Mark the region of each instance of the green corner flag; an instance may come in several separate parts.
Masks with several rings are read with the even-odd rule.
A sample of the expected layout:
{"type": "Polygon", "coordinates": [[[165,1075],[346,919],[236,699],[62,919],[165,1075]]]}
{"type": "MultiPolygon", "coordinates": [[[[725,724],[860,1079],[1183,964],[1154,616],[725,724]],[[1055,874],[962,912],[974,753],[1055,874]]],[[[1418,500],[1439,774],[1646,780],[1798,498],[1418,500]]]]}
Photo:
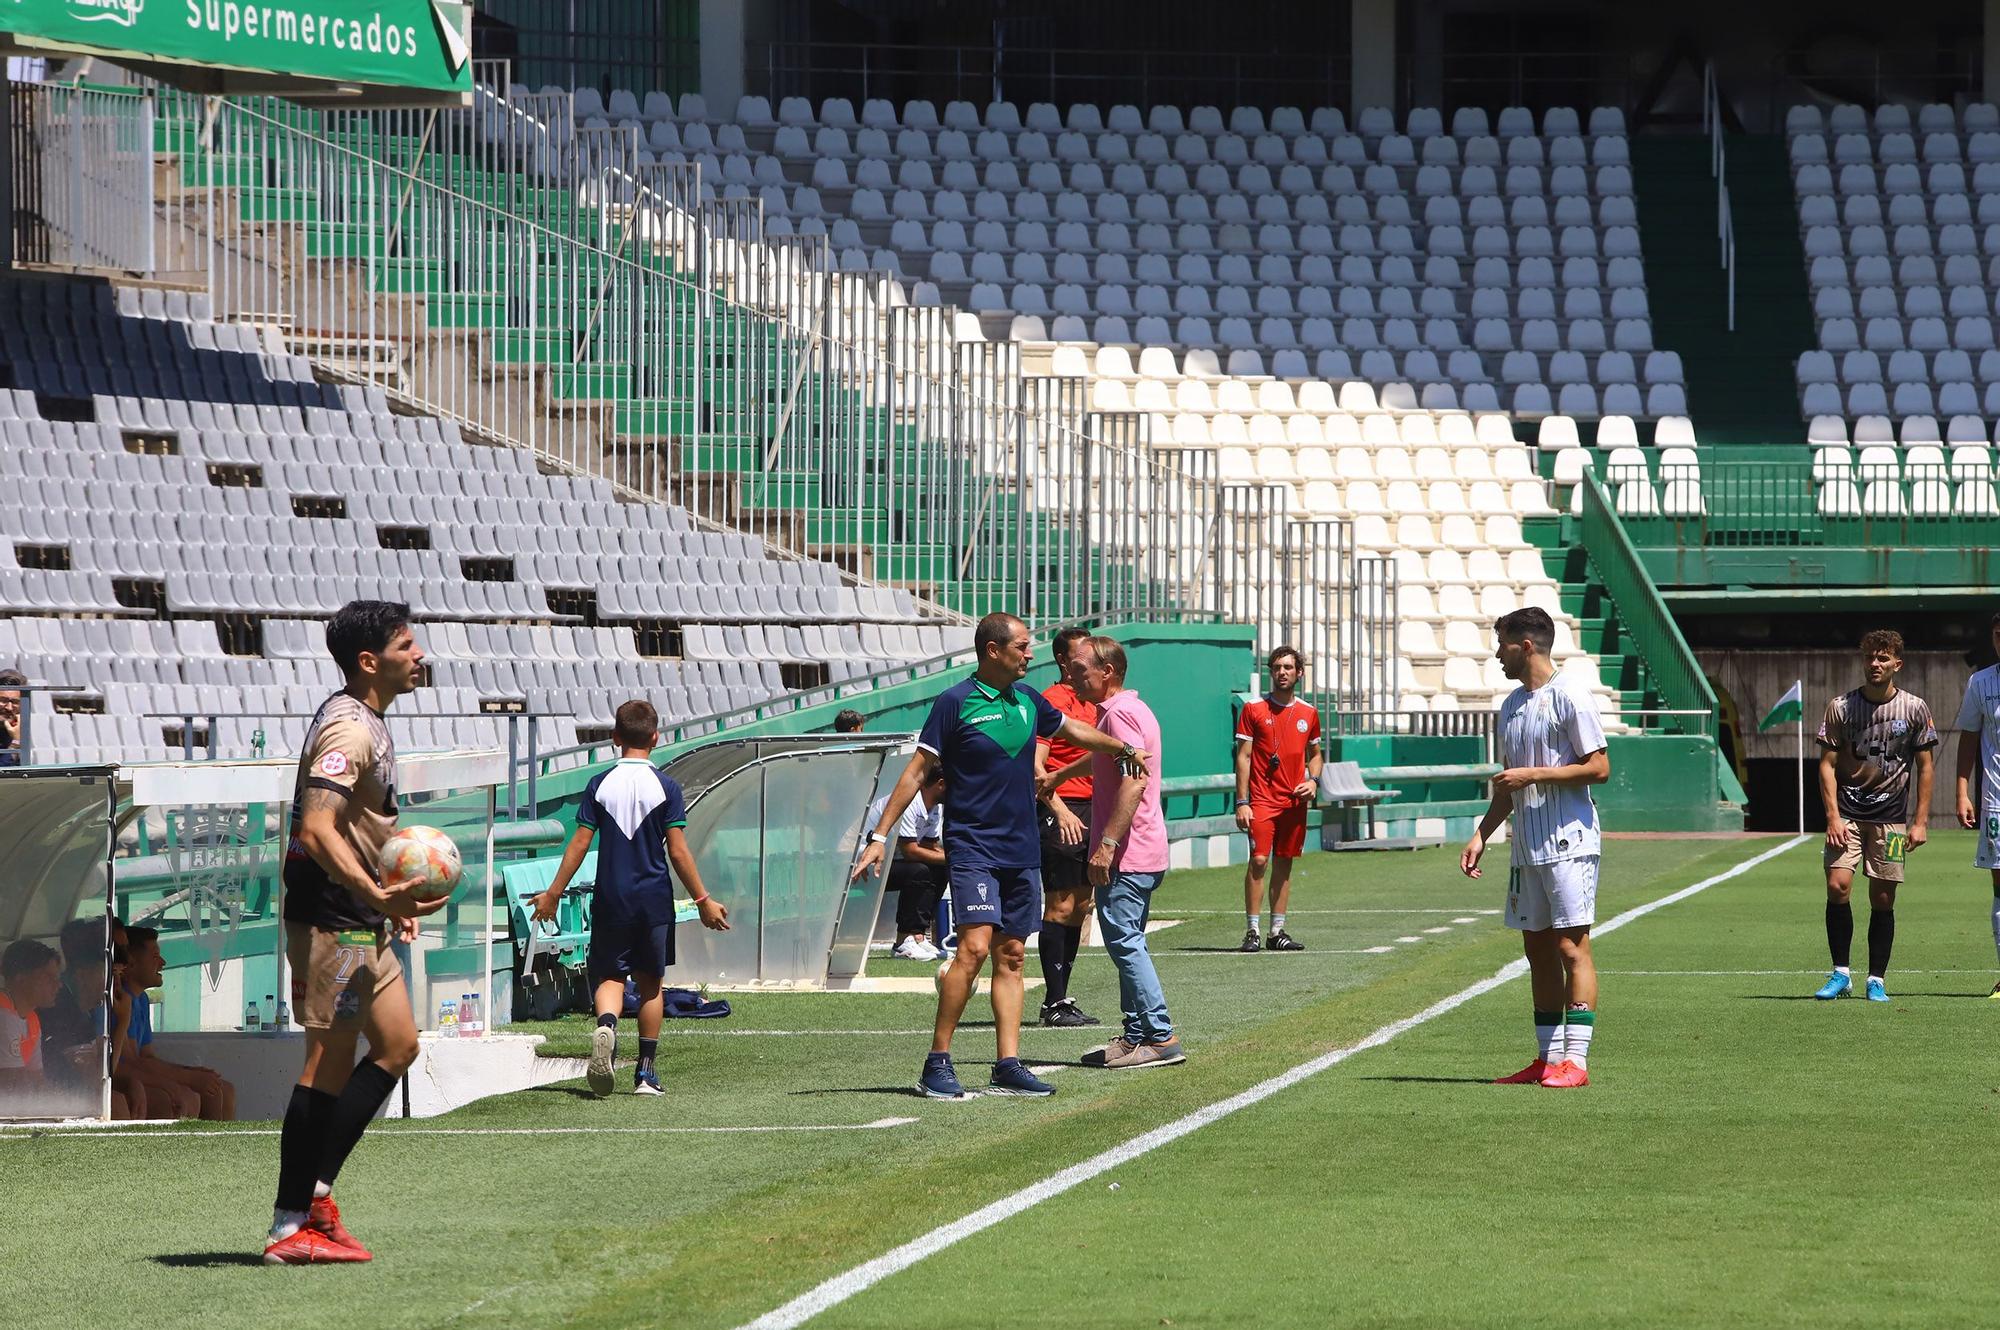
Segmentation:
{"type": "Polygon", "coordinates": [[[1758,729],[1762,732],[1784,723],[1801,720],[1803,711],[1802,698],[1802,681],[1796,681],[1760,723],[1758,729]]]}

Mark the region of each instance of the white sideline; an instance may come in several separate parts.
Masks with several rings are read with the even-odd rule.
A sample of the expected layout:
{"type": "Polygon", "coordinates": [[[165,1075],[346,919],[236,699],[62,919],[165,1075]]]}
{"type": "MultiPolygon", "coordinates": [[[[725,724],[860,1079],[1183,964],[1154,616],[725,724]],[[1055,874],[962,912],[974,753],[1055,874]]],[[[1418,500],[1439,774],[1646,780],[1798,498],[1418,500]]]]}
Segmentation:
{"type": "MultiPolygon", "coordinates": [[[[371,1142],[410,1136],[447,1136],[705,1134],[805,1133],[883,1130],[918,1122],[915,1117],[888,1117],[866,1123],[852,1124],[749,1126],[565,1127],[505,1128],[399,1128],[388,1125],[376,1127],[367,1137],[371,1142]]],[[[211,1137],[267,1137],[281,1135],[281,1129],[198,1130],[185,1131],[44,1129],[0,1132],[0,1141],[47,1139],[53,1137],[87,1140],[144,1140],[155,1144],[181,1139],[211,1137]]]]}
{"type": "MultiPolygon", "coordinates": [[[[1270,1097],[1314,1075],[1449,1012],[1527,972],[1526,960],[1516,959],[1489,976],[1408,1017],[1383,1026],[1356,1043],[1325,1053],[1238,1093],[1106,1150],[834,1277],[747,1324],[742,1330],[790,1330],[928,1257],[1082,1183],[1270,1097]]],[[[1624,912],[1593,930],[1599,936],[1735,877],[1812,839],[1797,835],[1718,874],[1624,912]]]]}

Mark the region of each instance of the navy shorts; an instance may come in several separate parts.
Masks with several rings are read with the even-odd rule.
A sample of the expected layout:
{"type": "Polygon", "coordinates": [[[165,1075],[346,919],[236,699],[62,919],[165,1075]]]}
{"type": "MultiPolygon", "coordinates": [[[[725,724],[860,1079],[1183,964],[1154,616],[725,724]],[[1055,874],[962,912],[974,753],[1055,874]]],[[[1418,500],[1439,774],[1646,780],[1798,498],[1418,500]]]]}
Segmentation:
{"type": "Polygon", "coordinates": [[[663,977],[674,959],[674,922],[670,919],[663,923],[651,924],[642,920],[626,921],[594,920],[588,953],[587,970],[592,983],[599,983],[634,976],[663,977]]]}
{"type": "Polygon", "coordinates": [[[953,911],[953,923],[958,929],[978,925],[997,926],[1002,934],[1025,939],[1040,928],[1043,909],[1040,868],[997,868],[951,860],[947,866],[953,911]]]}

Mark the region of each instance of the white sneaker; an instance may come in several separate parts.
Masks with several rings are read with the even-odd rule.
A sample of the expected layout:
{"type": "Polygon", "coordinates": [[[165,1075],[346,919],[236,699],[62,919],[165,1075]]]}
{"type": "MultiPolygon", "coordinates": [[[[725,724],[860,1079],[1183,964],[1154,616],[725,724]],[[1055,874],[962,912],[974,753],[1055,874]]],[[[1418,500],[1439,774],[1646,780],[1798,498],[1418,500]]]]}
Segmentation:
{"type": "Polygon", "coordinates": [[[900,958],[919,961],[935,961],[941,954],[938,949],[921,937],[908,937],[901,940],[893,950],[893,954],[900,958]]]}

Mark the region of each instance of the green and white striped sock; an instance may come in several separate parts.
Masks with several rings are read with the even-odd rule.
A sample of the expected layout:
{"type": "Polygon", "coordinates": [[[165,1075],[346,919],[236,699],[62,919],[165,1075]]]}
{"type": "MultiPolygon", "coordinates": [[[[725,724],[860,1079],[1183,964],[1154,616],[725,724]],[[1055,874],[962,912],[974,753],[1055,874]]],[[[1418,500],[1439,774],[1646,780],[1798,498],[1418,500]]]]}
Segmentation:
{"type": "Polygon", "coordinates": [[[1581,1067],[1587,1067],[1587,1059],[1594,1032],[1595,1012],[1587,1007],[1571,1007],[1566,1014],[1566,1022],[1563,1028],[1563,1057],[1581,1067]]]}

